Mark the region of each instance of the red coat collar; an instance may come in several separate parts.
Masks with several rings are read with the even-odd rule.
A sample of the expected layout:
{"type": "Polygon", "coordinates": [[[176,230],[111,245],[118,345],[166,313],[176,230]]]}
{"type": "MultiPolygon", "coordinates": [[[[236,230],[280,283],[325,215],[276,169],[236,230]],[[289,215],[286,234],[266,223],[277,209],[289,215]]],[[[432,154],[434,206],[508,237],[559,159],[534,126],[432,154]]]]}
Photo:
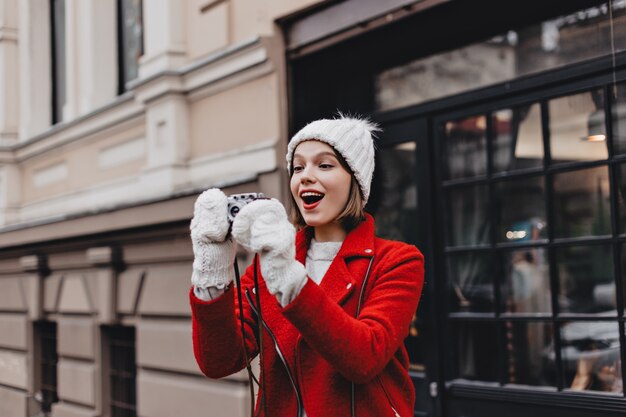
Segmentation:
{"type": "MultiPolygon", "coordinates": [[[[369,214],[365,213],[366,221],[361,222],[358,226],[348,233],[337,255],[340,258],[347,258],[356,256],[363,257],[370,257],[375,255],[374,239],[375,237],[375,226],[373,217],[369,214]]],[[[314,229],[308,226],[298,232],[296,236],[296,259],[304,265],[306,256],[310,242],[313,236],[314,229]]]]}
{"type": "MultiPolygon", "coordinates": [[[[375,237],[375,229],[373,217],[366,213],[366,219],[348,233],[336,257],[331,264],[322,281],[320,286],[336,303],[342,303],[353,290],[355,286],[359,286],[363,280],[370,258],[375,255],[374,241],[375,237]],[[351,258],[362,258],[364,262],[348,262],[351,258]]],[[[298,232],[296,239],[296,259],[304,265],[306,261],[306,256],[313,233],[313,227],[306,227],[298,232]]]]}

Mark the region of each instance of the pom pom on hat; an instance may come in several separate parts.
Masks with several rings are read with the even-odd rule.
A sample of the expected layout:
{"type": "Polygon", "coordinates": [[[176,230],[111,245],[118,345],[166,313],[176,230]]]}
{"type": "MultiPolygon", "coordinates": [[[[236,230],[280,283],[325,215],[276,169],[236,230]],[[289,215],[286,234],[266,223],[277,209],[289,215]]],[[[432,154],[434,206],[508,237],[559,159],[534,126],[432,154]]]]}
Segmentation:
{"type": "Polygon", "coordinates": [[[288,145],[286,158],[288,169],[291,175],[292,161],[295,149],[301,142],[309,140],[317,140],[329,144],[343,157],[353,173],[360,187],[365,204],[369,197],[374,168],[374,135],[381,130],[377,125],[369,120],[345,116],[340,113],[338,119],[322,119],[311,122],[294,135],[288,145]]]}

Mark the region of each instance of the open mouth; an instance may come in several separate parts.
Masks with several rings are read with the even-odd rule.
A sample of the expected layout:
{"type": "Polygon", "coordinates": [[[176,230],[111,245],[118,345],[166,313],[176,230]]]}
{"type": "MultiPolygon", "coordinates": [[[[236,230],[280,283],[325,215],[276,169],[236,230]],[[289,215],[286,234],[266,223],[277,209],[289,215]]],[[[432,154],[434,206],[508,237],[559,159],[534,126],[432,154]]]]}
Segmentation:
{"type": "Polygon", "coordinates": [[[306,206],[310,206],[315,204],[319,202],[324,196],[324,194],[315,192],[305,192],[300,195],[300,196],[306,206]]]}

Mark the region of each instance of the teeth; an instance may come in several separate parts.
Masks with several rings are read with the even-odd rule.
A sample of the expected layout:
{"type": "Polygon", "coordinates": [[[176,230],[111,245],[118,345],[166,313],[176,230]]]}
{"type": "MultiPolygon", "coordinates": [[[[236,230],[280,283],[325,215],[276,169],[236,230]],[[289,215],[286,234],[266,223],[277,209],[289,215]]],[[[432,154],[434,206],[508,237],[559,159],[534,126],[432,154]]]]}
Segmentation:
{"type": "Polygon", "coordinates": [[[314,192],[305,192],[301,194],[301,197],[316,196],[323,197],[323,194],[314,192]]]}

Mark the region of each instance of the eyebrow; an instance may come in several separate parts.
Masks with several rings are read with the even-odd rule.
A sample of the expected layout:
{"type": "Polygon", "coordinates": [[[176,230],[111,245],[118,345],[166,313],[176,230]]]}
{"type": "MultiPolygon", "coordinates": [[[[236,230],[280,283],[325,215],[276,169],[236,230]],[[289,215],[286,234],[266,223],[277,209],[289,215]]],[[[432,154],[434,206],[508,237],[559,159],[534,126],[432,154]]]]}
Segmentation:
{"type": "MultiPolygon", "coordinates": [[[[331,156],[337,159],[337,157],[335,153],[328,151],[323,151],[313,156],[313,158],[317,158],[321,156],[331,156]]],[[[294,160],[297,158],[304,158],[302,154],[296,153],[295,153],[293,158],[294,160]]]]}

